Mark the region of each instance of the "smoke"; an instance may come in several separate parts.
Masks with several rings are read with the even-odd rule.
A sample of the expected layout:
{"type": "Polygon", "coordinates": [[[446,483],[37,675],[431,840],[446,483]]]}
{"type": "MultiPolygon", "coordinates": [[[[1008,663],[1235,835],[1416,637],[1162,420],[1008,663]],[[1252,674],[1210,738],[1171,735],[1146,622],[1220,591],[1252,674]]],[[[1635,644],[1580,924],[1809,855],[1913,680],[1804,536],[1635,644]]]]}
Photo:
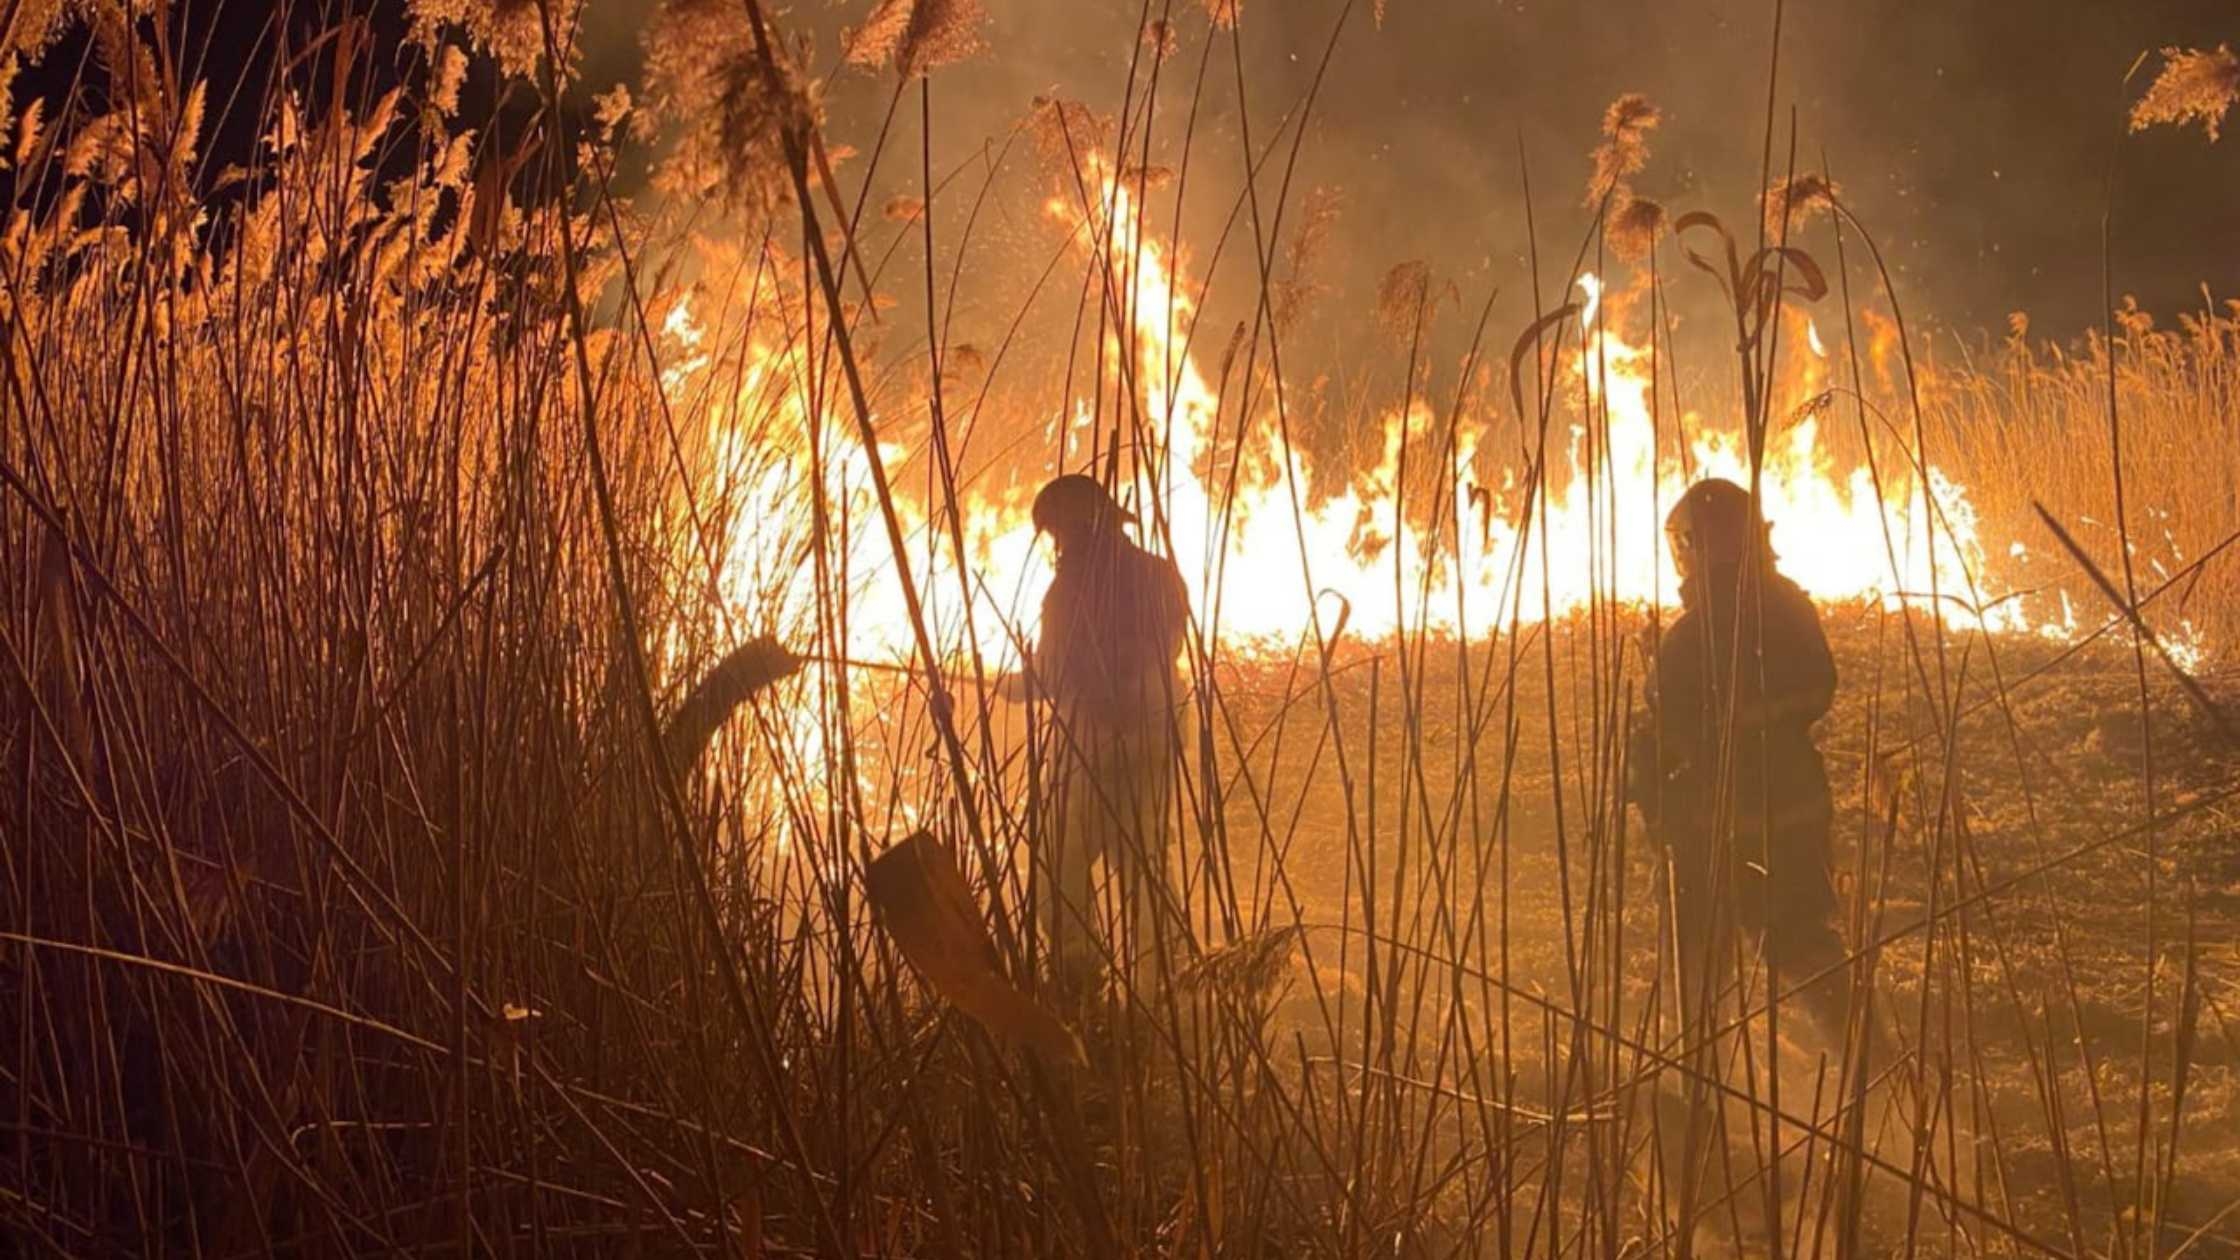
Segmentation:
{"type": "MultiPolygon", "coordinates": [[[[1680,213],[1703,208],[1748,223],[1765,164],[1772,6],[1761,0],[1514,1],[1480,6],[1393,2],[1378,26],[1367,4],[1304,0],[1246,7],[1236,35],[1214,32],[1201,4],[990,0],[986,51],[933,79],[936,167],[1002,141],[1037,96],[1062,95],[1117,113],[1134,67],[1137,102],[1149,87],[1141,21],[1165,17],[1178,40],[1160,73],[1151,160],[1177,165],[1194,104],[1185,239],[1210,242],[1225,224],[1244,177],[1243,135],[1282,147],[1313,94],[1291,194],[1336,187],[1346,207],[1321,279],[1341,328],[1373,303],[1376,281],[1396,262],[1418,257],[1467,294],[1530,289],[1525,184],[1529,178],[1544,271],[1562,271],[1585,223],[1578,196],[1603,107],[1623,92],[1644,93],[1666,116],[1638,191],[1680,213]]],[[[1889,256],[1910,310],[1921,322],[1963,332],[2000,327],[2011,310],[2029,310],[2041,330],[2076,330],[2097,322],[2101,306],[2100,219],[2111,208],[2114,286],[2163,311],[2196,304],[2201,282],[2229,292],[2240,159],[2191,135],[2124,136],[2125,71],[2144,48],[2231,37],[2234,25],[2223,6],[1986,3],[1961,7],[1855,0],[1786,7],[1774,106],[1773,175],[1784,174],[1792,109],[1800,169],[1826,161],[1889,256]]],[[[836,137],[855,142],[876,132],[893,77],[842,69],[829,80],[826,100],[836,137]]],[[[864,2],[795,9],[783,21],[811,38],[819,73],[838,63],[840,33],[872,7],[864,2]]],[[[628,4],[593,6],[591,72],[642,23],[628,4]]],[[[912,191],[913,160],[881,171],[892,192],[912,191]]],[[[1272,198],[1284,167],[1282,154],[1263,174],[1262,198],[1272,198]]]]}

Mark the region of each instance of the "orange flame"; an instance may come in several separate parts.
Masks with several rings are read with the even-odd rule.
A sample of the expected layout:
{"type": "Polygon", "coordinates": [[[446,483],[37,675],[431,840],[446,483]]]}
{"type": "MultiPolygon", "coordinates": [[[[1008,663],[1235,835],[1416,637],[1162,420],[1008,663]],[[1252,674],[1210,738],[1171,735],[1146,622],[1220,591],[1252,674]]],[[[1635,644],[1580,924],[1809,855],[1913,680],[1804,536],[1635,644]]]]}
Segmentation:
{"type": "MultiPolygon", "coordinates": [[[[1752,480],[1742,437],[1682,416],[1688,456],[1680,459],[1672,417],[1652,408],[1649,351],[1624,339],[1592,274],[1578,281],[1586,305],[1562,368],[1588,415],[1573,415],[1565,450],[1555,453],[1570,474],[1531,497],[1518,468],[1479,473],[1496,418],[1465,414],[1448,427],[1422,403],[1384,418],[1381,460],[1341,485],[1326,485],[1294,455],[1274,415],[1260,416],[1235,459],[1257,476],[1212,467],[1221,401],[1185,345],[1197,313],[1163,242],[1143,237],[1130,188],[1107,176],[1093,215],[1058,200],[1049,209],[1098,246],[1128,336],[1110,338],[1108,360],[1125,363],[1145,440],[1133,443],[1127,495],[1140,510],[1146,544],[1176,556],[1208,636],[1235,647],[1299,636],[1342,599],[1351,631],[1372,639],[1403,628],[1453,632],[1574,611],[1594,602],[1673,602],[1679,585],[1662,541],[1662,514],[1695,475],[1752,480]]],[[[1987,586],[1977,519],[1964,485],[1932,465],[1918,478],[1903,451],[1872,468],[1838,469],[1821,447],[1818,407],[1775,418],[1757,487],[1783,569],[1815,598],[1921,602],[1935,589],[1938,613],[1956,624],[2069,637],[2073,619],[2033,623],[1987,586]]],[[[1048,570],[1021,503],[972,500],[962,510],[968,574],[917,505],[897,503],[923,552],[910,556],[938,642],[1004,662],[1034,633],[1036,598],[1048,570]]],[[[830,438],[823,487],[836,518],[854,524],[847,651],[858,658],[905,658],[913,639],[882,531],[875,529],[866,453],[850,439],[830,438]]],[[[772,435],[810,450],[799,349],[755,349],[734,406],[715,410],[718,447],[772,435]],[[776,407],[783,435],[739,423],[750,407],[776,407]]],[[[726,595],[742,603],[777,589],[784,615],[806,617],[815,605],[812,574],[776,572],[753,526],[732,538],[726,595]]],[[[751,523],[798,511],[807,455],[766,463],[737,519],[751,523]]],[[[1817,395],[1827,375],[1817,328],[1801,318],[1784,333],[1802,363],[1784,392],[1817,395]]],[[[690,314],[672,314],[670,333],[697,356],[690,314]]],[[[1088,414],[1076,403],[1064,419],[1084,425],[1088,414]]]]}

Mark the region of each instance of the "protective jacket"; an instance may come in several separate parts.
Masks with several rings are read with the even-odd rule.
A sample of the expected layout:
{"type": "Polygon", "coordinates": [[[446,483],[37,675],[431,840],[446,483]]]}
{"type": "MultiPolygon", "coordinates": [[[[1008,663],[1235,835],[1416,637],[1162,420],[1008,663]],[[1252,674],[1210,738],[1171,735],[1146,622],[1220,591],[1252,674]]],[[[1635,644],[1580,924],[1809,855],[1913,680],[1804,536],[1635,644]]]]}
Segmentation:
{"type": "Polygon", "coordinates": [[[1826,771],[1811,728],[1831,707],[1837,674],[1815,607],[1798,587],[1765,563],[1746,581],[1742,565],[1722,563],[1688,579],[1682,587],[1683,612],[1665,630],[1657,646],[1646,719],[1637,727],[1631,749],[1630,794],[1672,857],[1676,906],[1684,934],[1701,930],[1722,879],[1731,897],[1731,921],[1765,934],[1767,948],[1787,953],[1789,966],[1841,957],[1832,922],[1835,902],[1828,869],[1832,803],[1826,771]]]}
{"type": "Polygon", "coordinates": [[[1031,672],[1053,718],[1042,731],[1042,801],[1037,903],[1045,934],[1062,978],[1076,984],[1097,968],[1104,950],[1148,979],[1144,966],[1180,915],[1169,906],[1165,866],[1176,752],[1175,713],[1181,697],[1175,666],[1186,633],[1187,595],[1175,564],[1145,551],[1112,527],[1065,547],[1044,600],[1042,626],[1031,672]],[[1100,899],[1092,871],[1100,862],[1115,896],[1100,899]]]}

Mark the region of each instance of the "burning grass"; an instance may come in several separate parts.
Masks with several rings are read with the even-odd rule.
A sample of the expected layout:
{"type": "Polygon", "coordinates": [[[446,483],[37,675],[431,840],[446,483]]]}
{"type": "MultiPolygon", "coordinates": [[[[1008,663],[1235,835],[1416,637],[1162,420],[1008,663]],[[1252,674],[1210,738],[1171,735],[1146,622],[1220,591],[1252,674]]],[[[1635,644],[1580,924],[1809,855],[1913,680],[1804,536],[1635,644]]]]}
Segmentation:
{"type": "MultiPolygon", "coordinates": [[[[2236,1246],[2232,1006],[2232,747],[2052,544],[2031,531],[2040,500],[2114,573],[2128,541],[2145,618],[2224,705],[2240,592],[2217,550],[2230,526],[2233,371],[2230,315],[1914,368],[1840,212],[1749,258],[1715,220],[1626,210],[1641,276],[1622,292],[1477,332],[1451,379],[1429,347],[1449,296],[1424,263],[1397,269],[1386,339],[1406,361],[1397,394],[1364,407],[1370,458],[1310,461],[1281,348],[1325,215],[1256,246],[1284,263],[1219,352],[1177,247],[1150,226],[1149,82],[1117,120],[1053,102],[1046,275],[1077,276],[1073,339],[1034,363],[1027,294],[1002,337],[967,343],[947,313],[971,230],[923,154],[916,197],[842,198],[804,81],[741,30],[674,60],[659,112],[691,114],[690,85],[754,80],[759,94],[677,147],[671,190],[760,154],[748,216],[711,230],[699,201],[611,200],[629,102],[610,97],[589,130],[461,117],[458,55],[370,101],[336,88],[364,47],[340,33],[266,98],[255,164],[219,174],[195,157],[203,106],[112,13],[99,66],[117,111],[19,123],[12,216],[0,240],[0,483],[5,868],[0,910],[0,1224],[48,1251],[621,1250],[919,1254],[1663,1252],[1787,1238],[1786,1251],[2098,1252],[2236,1246]],[[1835,766],[1852,934],[1880,987],[1880,1032],[1817,1046],[1761,1017],[1690,1045],[1668,1017],[1654,854],[1618,802],[1641,630],[1668,592],[1654,505],[1705,466],[1760,475],[1787,561],[1824,597],[1845,687],[1821,734],[1835,766]],[[1039,827],[1030,721],[988,685],[1029,634],[1040,563],[1021,509],[1042,474],[1095,459],[1117,469],[1198,599],[1172,877],[1188,939],[1070,1014],[1088,1065],[1023,1052],[935,1001],[866,904],[868,863],[914,832],[956,857],[1001,967],[1041,1001],[1027,897],[1039,827]],[[1677,373],[1663,304],[1672,266],[1717,236],[1734,252],[1703,258],[1747,335],[1740,390],[1677,373]],[[887,273],[894,243],[966,235],[915,277],[887,273]],[[2121,433],[2129,507],[2113,505],[2109,432],[2121,433]]],[[[975,41],[977,6],[878,6],[857,50],[912,77],[975,41]]],[[[1644,169],[1645,102],[1615,112],[1603,182],[1644,169]]],[[[556,41],[540,10],[504,5],[509,65],[556,41]]],[[[1164,25],[1141,72],[1187,54],[1164,25]]],[[[1172,196],[1214,180],[1178,155],[1172,196]]]]}

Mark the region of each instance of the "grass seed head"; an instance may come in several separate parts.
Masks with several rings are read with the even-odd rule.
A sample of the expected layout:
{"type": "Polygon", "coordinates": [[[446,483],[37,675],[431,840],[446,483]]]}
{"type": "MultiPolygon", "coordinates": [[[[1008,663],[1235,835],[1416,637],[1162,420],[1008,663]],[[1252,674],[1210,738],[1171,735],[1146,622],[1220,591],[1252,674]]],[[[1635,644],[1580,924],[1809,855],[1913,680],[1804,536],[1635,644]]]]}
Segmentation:
{"type": "Polygon", "coordinates": [[[755,51],[742,51],[727,60],[721,69],[725,87],[718,100],[717,123],[721,156],[729,190],[740,204],[757,208],[785,204],[791,200],[790,184],[785,174],[784,138],[787,134],[804,135],[816,125],[816,102],[807,87],[781,70],[772,70],[755,51]]]}
{"type": "MultiPolygon", "coordinates": [[[[470,49],[490,55],[507,76],[532,77],[545,52],[543,21],[537,0],[411,0],[408,11],[414,41],[429,49],[440,47],[444,30],[460,31],[470,49]]],[[[555,5],[552,19],[556,35],[562,43],[563,64],[572,63],[574,49],[566,45],[579,24],[571,6],[555,5]]]]}
{"type": "Polygon", "coordinates": [[[1164,18],[1150,20],[1144,25],[1141,38],[1144,47],[1158,59],[1162,60],[1174,54],[1179,47],[1179,40],[1172,23],[1164,18]]]}
{"type": "Polygon", "coordinates": [[[987,15],[979,0],[918,0],[911,8],[910,22],[894,55],[897,71],[905,76],[915,76],[964,60],[985,47],[980,32],[987,15]]]}
{"type": "Polygon", "coordinates": [[[2137,132],[2158,125],[2184,126],[2199,121],[2211,143],[2219,138],[2221,125],[2229,108],[2240,98],[2240,60],[2227,45],[2221,44],[2213,51],[2167,47],[2162,50],[2163,66],[2153,83],[2133,106],[2130,116],[2130,131],[2137,132]]]}
{"type": "Polygon", "coordinates": [[[450,119],[458,111],[460,95],[468,67],[466,52],[454,44],[445,44],[437,57],[436,69],[430,81],[428,103],[442,119],[450,119]]]}
{"type": "Polygon", "coordinates": [[[1767,238],[1776,242],[1783,237],[1785,223],[1791,231],[1814,212],[1831,210],[1840,198],[1840,188],[1819,173],[1803,173],[1774,182],[1762,196],[1767,238]]]}
{"type": "Polygon", "coordinates": [[[1643,94],[1628,93],[1617,98],[1606,108],[1602,125],[1603,139],[1594,151],[1594,168],[1588,190],[1588,205],[1598,204],[1607,196],[1619,195],[1628,179],[1645,167],[1649,154],[1647,136],[1661,123],[1661,113],[1643,94]]]}
{"type": "Polygon", "coordinates": [[[847,30],[842,37],[842,55],[845,62],[859,67],[874,68],[890,63],[911,25],[916,0],[881,0],[860,24],[847,30]]]}
{"type": "Polygon", "coordinates": [[[1269,281],[1273,322],[1280,331],[1289,329],[1310,302],[1324,290],[1316,275],[1316,263],[1328,240],[1331,228],[1338,216],[1341,200],[1338,190],[1332,186],[1317,185],[1304,199],[1296,228],[1283,252],[1287,275],[1269,281]]]}
{"type": "Polygon", "coordinates": [[[1389,332],[1397,336],[1405,336],[1421,317],[1428,302],[1430,275],[1429,265],[1419,259],[1398,263],[1388,271],[1380,283],[1378,297],[1378,312],[1380,320],[1389,332]]]}
{"type": "Polygon", "coordinates": [[[1620,259],[1636,263],[1649,256],[1658,237],[1666,227],[1668,215],[1661,203],[1633,195],[1611,217],[1608,230],[1609,242],[1620,259]]]}
{"type": "Polygon", "coordinates": [[[1036,97],[1029,125],[1041,155],[1053,167],[1076,172],[1091,154],[1102,152],[1109,147],[1110,123],[1081,101],[1058,97],[1036,97]]]}

